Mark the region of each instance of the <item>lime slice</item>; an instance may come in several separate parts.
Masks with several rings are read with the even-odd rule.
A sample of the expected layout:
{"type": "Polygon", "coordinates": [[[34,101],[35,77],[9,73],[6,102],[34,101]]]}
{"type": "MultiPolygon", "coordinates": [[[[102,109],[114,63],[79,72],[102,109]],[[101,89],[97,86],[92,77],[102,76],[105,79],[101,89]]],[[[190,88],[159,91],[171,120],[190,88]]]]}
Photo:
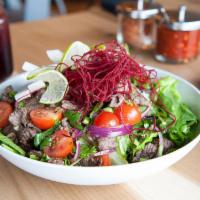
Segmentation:
{"type": "Polygon", "coordinates": [[[70,66],[72,66],[74,63],[71,58],[76,55],[82,56],[82,55],[90,50],[90,47],[87,45],[79,41],[75,41],[77,42],[72,43],[66,50],[64,53],[63,58],[62,56],[61,62],[65,63],[70,66]]]}
{"type": "Polygon", "coordinates": [[[22,64],[22,69],[27,72],[29,72],[35,70],[39,68],[38,66],[26,61],[27,62],[24,62],[23,66],[22,64]]]}
{"type": "Polygon", "coordinates": [[[39,72],[37,69],[37,72],[34,74],[32,74],[31,79],[29,76],[29,80],[40,80],[46,82],[44,83],[48,83],[48,86],[46,90],[41,97],[40,102],[40,103],[45,104],[54,104],[60,102],[63,98],[68,88],[68,82],[66,78],[65,78],[63,74],[57,71],[52,69],[47,69],[45,68],[39,72]]]}
{"type": "Polygon", "coordinates": [[[49,71],[54,70],[55,67],[49,66],[44,66],[46,67],[42,67],[28,72],[27,77],[26,75],[27,80],[32,80],[33,79],[42,73],[44,73],[45,71],[45,73],[49,71]]]}
{"type": "Polygon", "coordinates": [[[53,49],[55,50],[47,50],[46,52],[49,59],[51,61],[54,63],[60,63],[61,60],[63,56],[63,52],[58,49],[53,49]]]}

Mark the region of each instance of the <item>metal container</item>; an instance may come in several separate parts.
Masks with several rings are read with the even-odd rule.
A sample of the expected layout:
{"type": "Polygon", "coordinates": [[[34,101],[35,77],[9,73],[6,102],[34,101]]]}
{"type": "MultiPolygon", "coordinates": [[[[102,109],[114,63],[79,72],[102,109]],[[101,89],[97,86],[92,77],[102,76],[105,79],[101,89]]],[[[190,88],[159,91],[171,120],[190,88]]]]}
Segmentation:
{"type": "Polygon", "coordinates": [[[144,0],[139,0],[137,1],[130,1],[121,3],[117,5],[118,21],[117,41],[120,43],[127,43],[133,47],[144,50],[152,49],[153,48],[155,44],[156,32],[156,17],[159,12],[160,5],[159,4],[151,3],[144,3],[144,0]]]}
{"type": "Polygon", "coordinates": [[[160,9],[163,14],[163,19],[160,23],[157,30],[157,40],[155,58],[159,61],[173,63],[186,63],[192,60],[198,56],[200,47],[200,14],[188,11],[187,10],[186,6],[182,6],[177,10],[170,10],[166,13],[164,9],[160,9]]]}

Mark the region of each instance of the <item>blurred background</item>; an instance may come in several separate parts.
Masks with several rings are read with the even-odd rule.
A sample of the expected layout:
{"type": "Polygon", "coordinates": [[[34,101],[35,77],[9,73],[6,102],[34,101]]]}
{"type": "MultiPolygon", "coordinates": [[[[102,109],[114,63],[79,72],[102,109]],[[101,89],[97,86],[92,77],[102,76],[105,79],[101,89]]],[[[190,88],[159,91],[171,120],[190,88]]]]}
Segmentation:
{"type": "MultiPolygon", "coordinates": [[[[75,40],[83,40],[90,45],[115,39],[122,44],[128,44],[132,54],[137,57],[138,61],[147,63],[153,66],[158,66],[169,71],[179,74],[199,87],[200,87],[200,61],[198,57],[200,48],[200,0],[105,0],[0,0],[0,17],[3,21],[0,27],[0,43],[1,47],[0,56],[0,79],[1,81],[8,77],[15,71],[14,66],[18,66],[25,59],[29,58],[30,54],[28,48],[33,49],[32,45],[36,43],[24,39],[23,35],[27,35],[28,38],[37,38],[43,42],[37,47],[42,51],[48,48],[65,48],[65,43],[69,43],[75,40]],[[28,55],[22,55],[18,48],[23,46],[26,50],[21,52],[28,55]],[[98,18],[97,23],[95,19],[88,17],[88,15],[94,16],[94,18],[98,18]],[[47,25],[37,28],[39,23],[47,25]],[[31,30],[32,27],[36,27],[34,34],[31,30]],[[30,28],[21,30],[20,26],[30,28]],[[67,26],[72,26],[71,33],[67,26]],[[11,31],[11,40],[9,34],[9,28],[11,31]],[[50,26],[53,31],[48,32],[50,26]],[[82,16],[86,16],[86,19],[81,19],[82,16]],[[85,24],[79,22],[84,20],[85,24]],[[98,21],[103,21],[99,25],[98,21]],[[49,42],[45,43],[50,37],[49,42]],[[62,28],[65,23],[65,29],[62,28]]],[[[39,58],[33,55],[38,63],[39,58]]],[[[45,62],[42,56],[40,61],[45,62]]]]}
{"type": "MultiPolygon", "coordinates": [[[[115,8],[118,3],[126,1],[127,0],[0,0],[1,3],[4,7],[9,17],[9,22],[16,22],[25,20],[26,21],[39,20],[47,18],[52,16],[64,14],[68,14],[78,12],[84,11],[95,7],[98,8],[102,8],[110,12],[115,13],[115,8]]],[[[172,8],[177,7],[181,4],[188,5],[190,9],[198,11],[200,14],[200,0],[157,0],[156,2],[160,3],[167,8],[172,8]]]]}

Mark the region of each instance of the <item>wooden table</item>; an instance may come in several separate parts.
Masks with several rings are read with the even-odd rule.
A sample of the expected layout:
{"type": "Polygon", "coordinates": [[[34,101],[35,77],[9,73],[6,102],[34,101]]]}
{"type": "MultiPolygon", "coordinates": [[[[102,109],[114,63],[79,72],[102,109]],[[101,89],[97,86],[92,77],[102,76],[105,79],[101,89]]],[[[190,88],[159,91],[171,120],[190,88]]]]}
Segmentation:
{"type": "MultiPolygon", "coordinates": [[[[150,200],[185,199],[196,200],[200,199],[200,158],[199,160],[200,144],[192,152],[174,166],[158,174],[139,180],[119,185],[95,187],[77,186],[62,184],[45,180],[29,174],[15,167],[0,157],[0,200],[56,200],[76,200],[83,199],[88,200],[99,199],[108,200],[112,199],[114,200],[127,199],[125,200],[144,199],[150,200]]],[[[116,18],[100,11],[92,10],[89,12],[84,12],[67,16],[54,18],[44,21],[29,23],[22,23],[11,25],[11,31],[15,68],[15,72],[19,72],[24,61],[29,61],[36,64],[46,64],[49,62],[44,52],[48,49],[54,49],[56,48],[64,50],[66,46],[75,40],[80,40],[89,44],[93,44],[100,42],[112,40],[115,36],[116,24],[116,18]]],[[[150,54],[136,56],[145,63],[169,70],[187,79],[197,85],[200,85],[200,59],[194,61],[187,65],[174,65],[162,64],[155,61],[150,54]]]]}

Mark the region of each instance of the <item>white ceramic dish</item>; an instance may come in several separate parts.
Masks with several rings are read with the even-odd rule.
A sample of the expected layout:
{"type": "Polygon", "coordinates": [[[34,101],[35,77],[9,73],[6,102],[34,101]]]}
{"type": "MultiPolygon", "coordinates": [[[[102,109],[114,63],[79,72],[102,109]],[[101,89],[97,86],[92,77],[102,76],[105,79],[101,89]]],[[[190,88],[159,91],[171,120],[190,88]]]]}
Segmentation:
{"type": "MultiPolygon", "coordinates": [[[[25,157],[20,156],[7,150],[0,146],[0,155],[13,164],[18,167],[25,171],[40,177],[51,180],[64,183],[82,185],[102,185],[115,184],[129,181],[130,180],[140,178],[151,174],[156,173],[172,165],[182,158],[194,148],[200,140],[200,134],[188,144],[172,153],[168,154],[161,157],[149,160],[142,162],[124,165],[104,167],[85,167],[63,166],[36,161],[25,157]]],[[[171,76],[179,80],[178,88],[183,97],[183,101],[189,104],[192,109],[197,115],[200,119],[200,91],[191,84],[183,79],[170,73],[163,70],[157,69],[158,75],[159,77],[166,76],[171,76]]],[[[25,74],[20,74],[12,78],[11,78],[0,85],[0,93],[7,85],[12,85],[17,90],[22,89],[29,82],[25,80],[25,74]]],[[[198,126],[198,132],[200,130],[198,126]]]]}

